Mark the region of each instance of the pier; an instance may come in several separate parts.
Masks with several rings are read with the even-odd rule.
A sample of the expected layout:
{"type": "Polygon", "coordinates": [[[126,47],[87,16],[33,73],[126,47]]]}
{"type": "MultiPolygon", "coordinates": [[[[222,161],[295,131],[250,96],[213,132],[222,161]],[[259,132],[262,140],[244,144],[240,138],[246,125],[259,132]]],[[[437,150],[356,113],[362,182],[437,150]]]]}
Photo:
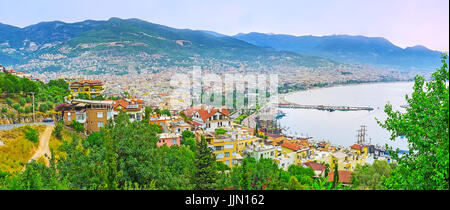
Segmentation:
{"type": "Polygon", "coordinates": [[[302,105],[294,103],[289,102],[284,100],[280,100],[279,104],[278,102],[278,107],[281,108],[286,108],[305,109],[312,109],[323,110],[332,112],[333,111],[371,111],[375,109],[371,107],[362,107],[344,106],[340,106],[320,105],[302,105]]]}

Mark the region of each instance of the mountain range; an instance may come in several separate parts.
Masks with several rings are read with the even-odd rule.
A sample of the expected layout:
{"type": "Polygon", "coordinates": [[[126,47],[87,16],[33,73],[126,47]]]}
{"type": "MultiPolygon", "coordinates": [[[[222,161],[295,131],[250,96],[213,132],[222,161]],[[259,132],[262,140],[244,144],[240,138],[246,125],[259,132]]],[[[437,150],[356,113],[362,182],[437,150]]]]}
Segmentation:
{"type": "MultiPolygon", "coordinates": [[[[384,38],[375,38],[343,35],[318,37],[312,36],[299,36],[253,33],[228,36],[211,31],[201,30],[177,29],[136,19],[126,19],[112,18],[105,21],[88,20],[75,23],[65,23],[60,21],[44,22],[22,28],[0,23],[0,65],[28,65],[50,60],[56,65],[68,64],[74,60],[92,59],[95,64],[109,58],[122,56],[125,60],[136,63],[148,63],[166,66],[218,63],[222,65],[235,65],[239,68],[239,64],[271,66],[284,65],[314,67],[323,67],[344,64],[366,64],[384,67],[391,67],[405,69],[433,69],[440,64],[439,52],[430,50],[421,46],[417,46],[403,49],[394,45],[384,38]]],[[[61,69],[61,67],[47,69],[61,69]]],[[[108,61],[103,64],[109,65],[108,61]]]]}
{"type": "Polygon", "coordinates": [[[316,36],[298,36],[274,34],[266,34],[253,32],[246,34],[238,34],[233,37],[261,47],[269,47],[277,50],[292,51],[304,55],[317,56],[326,58],[345,63],[354,64],[369,64],[382,67],[390,67],[406,69],[433,69],[440,64],[440,52],[431,50],[425,47],[420,45],[403,49],[393,44],[385,38],[379,37],[352,36],[348,35],[316,36]]]}

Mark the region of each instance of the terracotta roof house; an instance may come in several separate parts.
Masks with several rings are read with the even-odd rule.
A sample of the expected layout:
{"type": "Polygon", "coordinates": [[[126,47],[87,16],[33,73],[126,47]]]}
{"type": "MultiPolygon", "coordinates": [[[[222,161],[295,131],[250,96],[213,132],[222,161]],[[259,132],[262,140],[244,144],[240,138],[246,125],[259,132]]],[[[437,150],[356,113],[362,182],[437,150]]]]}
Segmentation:
{"type": "Polygon", "coordinates": [[[326,175],[324,174],[326,167],[325,165],[314,162],[306,162],[308,163],[304,163],[303,166],[312,168],[315,172],[316,176],[317,177],[326,175]]]}
{"type": "Polygon", "coordinates": [[[113,115],[116,116],[122,111],[126,112],[129,116],[131,122],[137,120],[137,121],[141,121],[145,116],[145,112],[142,103],[139,103],[139,100],[133,99],[119,99],[121,100],[117,100],[113,101],[113,115]]]}
{"type": "MultiPolygon", "coordinates": [[[[352,182],[352,171],[346,171],[340,170],[338,171],[339,177],[339,182],[345,184],[351,184],[352,182]]],[[[334,172],[329,172],[328,175],[328,181],[333,181],[334,179],[334,172]]]]}
{"type": "Polygon", "coordinates": [[[297,151],[301,149],[301,145],[300,147],[299,145],[287,142],[286,142],[282,144],[281,143],[281,147],[283,147],[289,149],[293,151],[297,151]]]}
{"type": "Polygon", "coordinates": [[[232,119],[229,116],[229,110],[225,108],[222,107],[218,108],[209,106],[201,105],[191,107],[184,112],[186,116],[192,118],[194,122],[201,124],[201,127],[206,130],[213,130],[217,128],[226,127],[230,127],[232,119]]]}
{"type": "Polygon", "coordinates": [[[355,150],[359,150],[359,152],[362,148],[361,145],[355,144],[350,147],[350,148],[355,150]]]}

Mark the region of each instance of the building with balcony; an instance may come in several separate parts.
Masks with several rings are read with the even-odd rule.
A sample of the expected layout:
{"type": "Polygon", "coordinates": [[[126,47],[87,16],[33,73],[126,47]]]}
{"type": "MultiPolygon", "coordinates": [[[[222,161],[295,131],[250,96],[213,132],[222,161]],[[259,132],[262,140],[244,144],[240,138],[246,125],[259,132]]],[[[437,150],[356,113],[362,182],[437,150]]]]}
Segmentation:
{"type": "Polygon", "coordinates": [[[70,82],[69,86],[72,96],[76,96],[79,94],[86,94],[91,98],[93,98],[99,95],[101,95],[104,91],[104,83],[103,81],[95,80],[78,80],[80,81],[76,81],[70,82]]]}
{"type": "Polygon", "coordinates": [[[70,123],[74,120],[84,125],[87,132],[92,133],[90,132],[100,131],[101,128],[105,126],[108,120],[113,119],[113,101],[101,101],[89,100],[73,99],[70,104],[61,104],[56,107],[56,111],[61,111],[61,115],[63,120],[66,125],[70,125],[70,123]]]}
{"type": "Polygon", "coordinates": [[[117,100],[113,101],[113,115],[116,116],[122,111],[126,113],[129,117],[130,122],[137,121],[142,121],[145,116],[145,112],[143,104],[143,101],[139,99],[119,99],[121,100],[117,100]]]}
{"type": "Polygon", "coordinates": [[[192,118],[194,122],[201,124],[201,129],[208,130],[212,131],[218,128],[226,128],[231,126],[232,119],[229,116],[229,110],[223,107],[217,108],[209,106],[203,105],[197,105],[185,110],[185,115],[190,118],[192,118]]]}
{"type": "Polygon", "coordinates": [[[276,153],[277,155],[276,148],[276,147],[272,145],[258,144],[256,144],[249,147],[244,150],[244,156],[247,157],[252,157],[258,161],[262,158],[272,159],[272,160],[276,158],[276,153]]]}

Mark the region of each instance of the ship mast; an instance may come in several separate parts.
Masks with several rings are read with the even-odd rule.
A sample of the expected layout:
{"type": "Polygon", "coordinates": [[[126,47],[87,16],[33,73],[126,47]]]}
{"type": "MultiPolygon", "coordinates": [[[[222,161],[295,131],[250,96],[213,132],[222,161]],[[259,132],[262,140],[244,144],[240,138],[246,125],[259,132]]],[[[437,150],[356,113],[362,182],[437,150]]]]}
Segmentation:
{"type": "Polygon", "coordinates": [[[360,126],[362,127],[358,130],[357,131],[357,144],[360,145],[366,145],[366,141],[367,131],[367,126],[363,125],[360,126]]]}

